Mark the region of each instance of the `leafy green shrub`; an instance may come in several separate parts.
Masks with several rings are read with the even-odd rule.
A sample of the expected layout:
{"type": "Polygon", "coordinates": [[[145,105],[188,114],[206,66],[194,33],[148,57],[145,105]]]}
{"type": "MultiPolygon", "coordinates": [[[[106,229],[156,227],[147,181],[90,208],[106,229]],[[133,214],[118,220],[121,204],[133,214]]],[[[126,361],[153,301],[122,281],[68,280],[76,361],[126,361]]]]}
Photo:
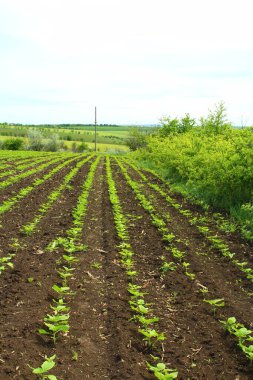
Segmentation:
{"type": "Polygon", "coordinates": [[[134,151],[138,149],[138,148],[145,147],[146,145],[146,137],[147,137],[139,128],[133,127],[135,128],[131,128],[129,132],[129,136],[126,140],[126,143],[130,150],[134,151]]]}
{"type": "Polygon", "coordinates": [[[11,139],[6,139],[2,144],[2,149],[11,150],[21,150],[23,146],[23,140],[19,138],[9,138],[11,139]]]}
{"type": "Polygon", "coordinates": [[[147,146],[133,154],[135,158],[156,171],[177,188],[204,202],[213,206],[226,209],[247,227],[243,235],[252,236],[253,226],[252,200],[253,178],[253,130],[249,129],[233,129],[226,119],[224,104],[219,104],[214,111],[209,113],[207,118],[202,118],[198,127],[191,128],[184,133],[179,133],[180,120],[168,120],[168,125],[161,128],[156,136],[147,137],[147,146]],[[169,130],[170,134],[166,135],[169,130]]]}

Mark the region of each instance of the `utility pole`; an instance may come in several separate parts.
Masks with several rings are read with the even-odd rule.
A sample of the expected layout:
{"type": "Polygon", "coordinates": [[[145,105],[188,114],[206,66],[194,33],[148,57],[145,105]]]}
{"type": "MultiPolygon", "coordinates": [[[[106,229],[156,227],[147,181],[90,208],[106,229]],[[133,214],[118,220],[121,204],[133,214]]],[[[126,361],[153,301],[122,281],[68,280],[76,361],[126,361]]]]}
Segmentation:
{"type": "Polygon", "coordinates": [[[97,150],[97,110],[95,106],[95,153],[97,150]]]}

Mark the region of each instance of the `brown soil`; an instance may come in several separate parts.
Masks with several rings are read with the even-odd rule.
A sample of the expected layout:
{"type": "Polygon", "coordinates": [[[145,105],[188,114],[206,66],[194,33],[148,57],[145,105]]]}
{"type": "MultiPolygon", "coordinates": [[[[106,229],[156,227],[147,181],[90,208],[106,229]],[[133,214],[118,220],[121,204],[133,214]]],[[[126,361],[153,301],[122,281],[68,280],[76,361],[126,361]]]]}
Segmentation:
{"type": "MultiPolygon", "coordinates": [[[[87,214],[83,223],[82,240],[88,247],[86,251],[77,253],[79,260],[69,285],[76,295],[69,298],[70,314],[70,333],[59,338],[55,347],[49,339],[38,334],[37,329],[42,327],[43,317],[49,312],[53,296],[52,285],[61,282],[57,273],[62,250],[51,253],[46,250],[47,244],[58,236],[64,237],[71,224],[73,210],[90,166],[89,162],[82,167],[74,179],[71,188],[66,189],[41,222],[35,233],[28,238],[19,232],[20,226],[33,218],[39,206],[51,191],[58,185],[73,163],[31,193],[29,199],[24,199],[12,210],[1,217],[3,227],[0,231],[1,246],[0,257],[13,250],[9,246],[13,238],[18,238],[22,248],[18,250],[14,259],[14,268],[3,272],[0,277],[0,380],[16,379],[25,380],[36,379],[27,365],[37,366],[41,364],[45,355],[57,354],[57,365],[52,371],[59,379],[70,380],[95,379],[118,379],[147,380],[155,377],[146,370],[146,361],[151,362],[150,351],[142,341],[137,324],[131,320],[132,314],[129,306],[128,281],[125,271],[121,266],[118,248],[119,243],[114,226],[112,208],[109,199],[103,157],[97,169],[95,180],[89,198],[87,214]]],[[[163,254],[169,262],[172,258],[170,251],[166,249],[159,231],[153,226],[149,215],[139,204],[114,160],[112,169],[123,210],[128,219],[129,233],[134,253],[135,267],[138,272],[137,281],[146,291],[145,300],[152,303],[153,314],[158,317],[157,330],[165,333],[167,339],[153,350],[152,354],[161,356],[168,367],[179,369],[179,379],[244,380],[253,378],[253,368],[237,346],[235,340],[224,332],[219,321],[233,315],[248,327],[252,324],[252,299],[247,293],[252,290],[251,284],[245,280],[240,272],[213,250],[208,242],[187,220],[143,183],[143,192],[154,201],[157,212],[163,215],[170,212],[168,227],[176,236],[178,248],[185,251],[190,265],[190,271],[196,275],[195,280],[190,280],[185,274],[181,266],[163,275],[160,270],[163,254]],[[224,297],[226,306],[214,313],[199,291],[201,284],[209,288],[208,298],[212,299],[224,297]]],[[[250,251],[246,243],[236,241],[234,235],[226,236],[227,241],[233,242],[233,251],[243,258],[242,250],[250,251]]],[[[31,183],[29,178],[21,184],[14,184],[18,189],[31,183]]],[[[140,182],[137,174],[129,168],[129,174],[140,182]]]]}

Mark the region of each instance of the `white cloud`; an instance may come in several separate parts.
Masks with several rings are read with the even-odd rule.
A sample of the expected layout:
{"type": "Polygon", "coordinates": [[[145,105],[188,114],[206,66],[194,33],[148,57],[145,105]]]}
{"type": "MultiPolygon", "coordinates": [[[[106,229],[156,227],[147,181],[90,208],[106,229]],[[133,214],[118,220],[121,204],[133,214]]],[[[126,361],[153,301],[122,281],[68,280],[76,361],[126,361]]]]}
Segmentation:
{"type": "Polygon", "coordinates": [[[95,104],[99,107],[100,122],[139,123],[157,122],[160,116],[167,113],[181,115],[188,112],[197,117],[203,114],[216,103],[222,100],[227,104],[229,114],[236,124],[244,114],[253,125],[253,114],[249,100],[253,89],[251,25],[251,1],[243,0],[239,1],[163,0],[130,0],[123,2],[116,0],[0,0],[0,78],[1,82],[0,95],[0,120],[27,122],[54,122],[75,121],[90,122],[95,104]]]}

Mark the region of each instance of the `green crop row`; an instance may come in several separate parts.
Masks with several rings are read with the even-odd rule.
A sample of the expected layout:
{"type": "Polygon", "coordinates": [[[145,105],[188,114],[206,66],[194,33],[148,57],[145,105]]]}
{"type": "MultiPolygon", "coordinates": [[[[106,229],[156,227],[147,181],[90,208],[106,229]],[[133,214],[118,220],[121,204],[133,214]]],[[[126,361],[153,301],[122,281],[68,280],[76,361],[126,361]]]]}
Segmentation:
{"type": "MultiPolygon", "coordinates": [[[[110,200],[112,207],[117,234],[120,240],[120,244],[119,246],[121,258],[121,262],[129,278],[128,291],[130,294],[130,299],[129,304],[134,315],[132,319],[139,325],[138,331],[141,335],[143,340],[150,349],[154,348],[159,342],[166,339],[164,333],[159,332],[152,326],[160,320],[153,315],[149,316],[152,312],[151,305],[146,303],[144,297],[145,293],[141,291],[141,287],[134,282],[134,279],[138,274],[134,267],[134,252],[130,242],[127,225],[127,219],[124,215],[117,192],[116,186],[112,174],[109,157],[107,155],[106,162],[106,168],[109,193],[110,200]]],[[[153,372],[156,378],[165,380],[169,380],[177,378],[179,372],[175,369],[167,368],[165,364],[161,360],[155,365],[147,364],[148,369],[153,372]]],[[[156,358],[157,361],[160,358],[156,358]]]]}
{"type": "MultiPolygon", "coordinates": [[[[64,252],[61,258],[58,262],[60,266],[57,272],[61,279],[61,284],[54,284],[52,288],[56,296],[50,307],[52,311],[45,316],[43,320],[43,327],[38,330],[39,334],[43,336],[47,336],[52,340],[55,345],[60,334],[68,334],[70,327],[69,321],[71,309],[68,305],[69,298],[75,294],[69,287],[68,281],[74,274],[76,263],[80,260],[76,257],[75,253],[86,250],[86,246],[80,243],[84,217],[85,217],[87,210],[89,194],[94,180],[95,172],[100,160],[100,157],[96,157],[98,158],[92,163],[88,174],[82,188],[82,192],[72,213],[72,226],[67,232],[66,230],[67,238],[59,237],[50,243],[47,249],[51,252],[55,251],[58,247],[63,247],[64,252]]],[[[41,380],[47,379],[52,380],[57,380],[56,376],[49,373],[56,365],[56,355],[49,357],[45,357],[45,360],[40,367],[35,368],[30,366],[33,374],[39,375],[41,380]]]]}
{"type": "Polygon", "coordinates": [[[0,190],[5,188],[21,180],[40,172],[50,165],[51,165],[60,161],[64,158],[63,157],[62,155],[55,158],[51,158],[41,165],[35,168],[33,168],[27,171],[16,175],[1,182],[0,185],[0,190]]]}
{"type": "MultiPolygon", "coordinates": [[[[207,217],[200,216],[198,217],[194,216],[191,211],[185,208],[183,209],[179,203],[178,203],[159,186],[148,181],[147,177],[131,163],[130,166],[138,172],[144,182],[158,193],[167,201],[169,205],[173,207],[180,213],[188,219],[191,225],[195,225],[199,232],[211,243],[212,247],[220,252],[223,256],[227,258],[244,274],[246,278],[253,282],[253,269],[247,266],[249,262],[245,261],[241,261],[235,258],[236,254],[233,252],[231,252],[228,246],[223,239],[217,236],[217,234],[212,232],[208,226],[207,217]]],[[[221,218],[218,219],[222,222],[221,218]]]]}
{"type": "MultiPolygon", "coordinates": [[[[0,205],[0,214],[2,214],[8,211],[14,207],[18,202],[27,196],[37,187],[44,183],[52,177],[64,167],[68,165],[71,162],[78,159],[78,157],[74,157],[64,161],[64,162],[57,166],[53,168],[50,172],[46,174],[41,178],[37,179],[30,185],[21,189],[17,194],[10,198],[6,200],[1,204],[0,205]]],[[[51,162],[50,164],[47,165],[51,165],[51,162]]]]}
{"type": "Polygon", "coordinates": [[[18,164],[15,168],[16,169],[10,169],[0,173],[0,178],[1,178],[13,175],[20,174],[20,171],[22,171],[28,168],[33,167],[37,164],[44,162],[46,162],[51,159],[49,158],[46,159],[44,156],[43,158],[39,157],[37,159],[29,160],[29,162],[22,162],[22,164],[18,164]]]}
{"type": "MultiPolygon", "coordinates": [[[[148,198],[142,192],[140,184],[133,180],[129,175],[126,168],[118,158],[115,158],[116,161],[121,170],[124,177],[129,185],[133,191],[141,206],[147,211],[150,216],[152,223],[158,230],[161,233],[163,241],[167,244],[165,247],[166,250],[170,251],[174,259],[180,264],[181,264],[185,274],[190,280],[195,280],[195,274],[189,271],[190,264],[186,261],[185,253],[178,249],[174,243],[175,235],[169,231],[166,225],[166,221],[157,213],[154,206],[148,198]]],[[[176,265],[172,262],[167,263],[163,255],[162,257],[163,263],[161,270],[162,272],[166,272],[168,270],[176,270],[176,265]]]]}
{"type": "Polygon", "coordinates": [[[32,234],[35,229],[45,215],[52,206],[55,201],[59,198],[61,194],[68,186],[71,180],[75,177],[82,166],[92,158],[92,156],[88,156],[90,157],[84,159],[84,160],[78,162],[74,168],[64,177],[62,183],[48,195],[47,200],[44,202],[39,206],[38,212],[32,221],[22,227],[20,230],[21,231],[28,235],[32,234]]]}

